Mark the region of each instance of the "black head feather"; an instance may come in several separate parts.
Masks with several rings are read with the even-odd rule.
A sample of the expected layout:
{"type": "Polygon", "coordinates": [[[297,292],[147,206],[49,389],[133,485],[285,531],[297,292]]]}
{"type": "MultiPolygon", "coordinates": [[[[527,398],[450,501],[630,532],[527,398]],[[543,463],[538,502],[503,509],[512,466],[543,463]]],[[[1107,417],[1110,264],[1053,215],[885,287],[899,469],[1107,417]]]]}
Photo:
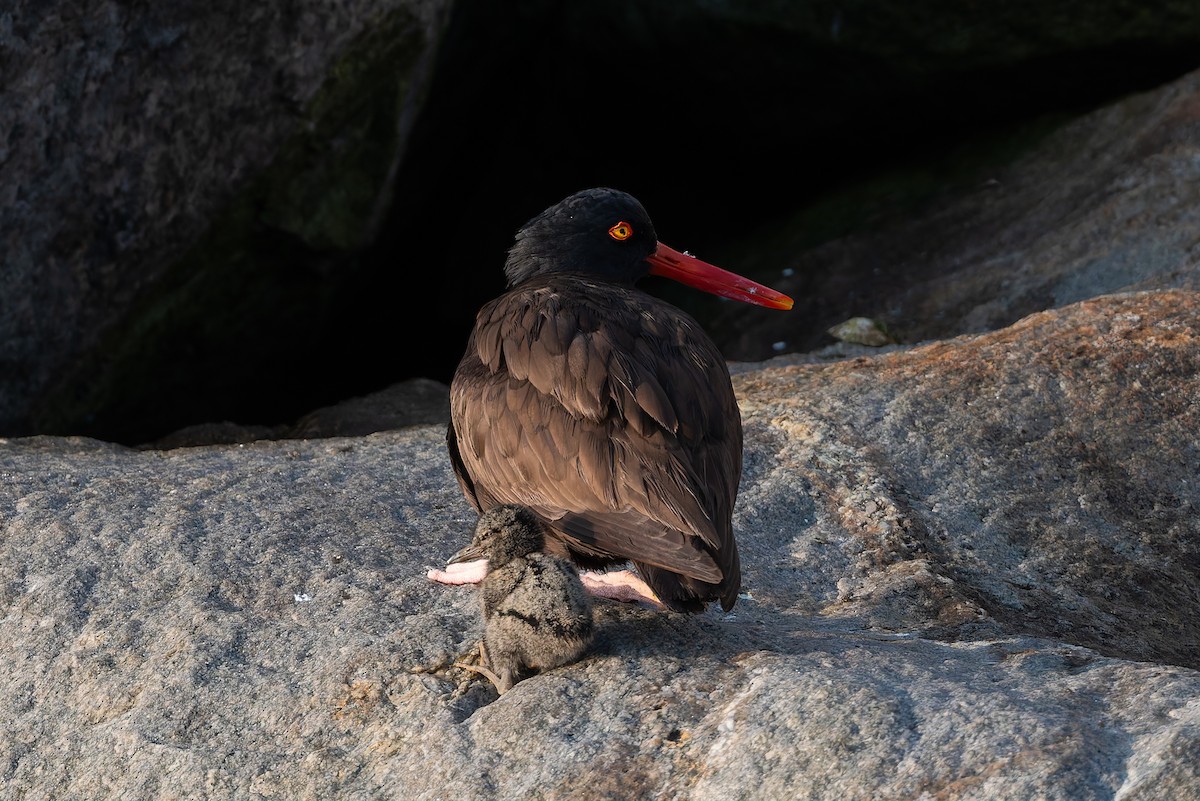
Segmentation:
{"type": "Polygon", "coordinates": [[[533,277],[553,273],[582,273],[613,283],[631,285],[650,271],[645,258],[655,252],[657,237],[647,212],[637,200],[627,193],[609,188],[594,188],[575,193],[528,221],[518,232],[505,266],[509,288],[514,287],[533,277]],[[609,231],[620,222],[629,225],[629,236],[623,239],[615,238],[609,231]]]}

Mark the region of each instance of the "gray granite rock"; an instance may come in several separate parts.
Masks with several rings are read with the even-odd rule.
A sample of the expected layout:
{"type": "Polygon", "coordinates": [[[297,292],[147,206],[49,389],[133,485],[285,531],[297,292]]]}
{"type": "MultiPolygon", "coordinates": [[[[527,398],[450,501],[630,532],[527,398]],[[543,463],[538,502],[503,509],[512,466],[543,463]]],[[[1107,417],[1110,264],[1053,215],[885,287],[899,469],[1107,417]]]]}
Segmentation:
{"type": "Polygon", "coordinates": [[[251,442],[269,439],[305,439],[356,436],[420,424],[449,421],[449,387],[443,383],[427,379],[412,379],[400,382],[377,392],[311,411],[292,423],[270,426],[241,425],[230,421],[200,424],[177,430],[148,443],[141,444],[138,448],[164,450],[180,447],[251,442]]]}
{"type": "MultiPolygon", "coordinates": [[[[824,329],[860,315],[884,324],[897,340],[909,343],[998,329],[1041,309],[1060,307],[1101,294],[1133,290],[1200,287],[1200,111],[1199,70],[1155,90],[1134,95],[1072,121],[1031,144],[1012,163],[958,169],[957,184],[948,179],[922,203],[883,215],[858,231],[813,248],[806,245],[824,210],[809,208],[747,242],[738,266],[797,299],[796,315],[764,315],[727,303],[713,327],[727,343],[727,357],[755,361],[773,356],[773,342],[790,351],[808,352],[830,340],[824,329]]],[[[919,185],[931,178],[919,174],[878,177],[879,193],[904,195],[905,181],[919,185]]],[[[865,190],[862,197],[844,196],[839,202],[869,205],[873,196],[865,190]]]]}
{"type": "Polygon", "coordinates": [[[753,450],[747,465],[750,483],[739,500],[749,526],[774,530],[791,524],[777,513],[800,487],[813,523],[750,559],[760,564],[788,564],[788,571],[767,573],[763,596],[807,614],[842,616],[873,628],[957,637],[991,629],[1036,633],[1130,659],[1200,666],[1200,481],[1200,340],[1196,323],[1200,292],[1166,291],[1103,297],[1032,316],[993,334],[950,340],[872,358],[751,370],[734,377],[750,436],[773,443],[765,456],[753,450]]]}
{"type": "Polygon", "coordinates": [[[450,472],[441,425],[422,425],[362,436],[139,451],[83,439],[0,439],[0,781],[13,799],[442,799],[447,798],[1182,799],[1200,795],[1200,702],[1197,527],[1197,294],[1164,292],[1101,298],[1038,315],[995,333],[829,364],[737,365],[735,378],[747,431],[746,472],[734,522],[743,551],[744,594],[731,614],[679,615],[605,602],[597,604],[598,641],[581,662],[525,680],[499,700],[487,683],[449,665],[480,637],[474,588],[428,584],[424,572],[466,543],[475,521],[450,472]]]}
{"type": "MultiPolygon", "coordinates": [[[[272,426],[330,401],[324,386],[345,386],[334,398],[401,376],[449,379],[459,338],[429,339],[426,317],[465,338],[472,316],[501,280],[501,260],[517,225],[561,196],[595,182],[616,182],[648,203],[666,239],[680,247],[725,246],[735,255],[723,265],[765,278],[796,262],[800,247],[767,247],[748,238],[761,221],[786,216],[847,179],[1045,109],[1075,113],[1200,66],[1200,6],[1176,0],[1131,13],[1127,3],[997,6],[943,2],[916,8],[886,0],[841,4],[677,0],[608,2],[389,0],[137,4],[112,0],[8,0],[0,15],[0,434],[88,434],[132,444],[186,425],[224,420],[272,426]],[[398,341],[421,342],[386,359],[376,356],[398,341]],[[423,314],[400,312],[407,297],[423,298],[423,314]],[[614,108],[619,97],[641,111],[614,108]]],[[[1171,270],[1183,235],[1143,236],[1173,216],[1105,200],[1123,195],[1178,207],[1180,223],[1188,223],[1190,117],[1184,104],[1128,106],[1096,137],[1069,140],[1078,174],[1064,176],[1052,158],[1031,189],[1000,175],[1001,210],[1037,208],[1033,224],[1056,223],[1055,210],[1106,208],[1121,230],[1122,247],[1109,255],[1085,252],[1051,288],[1056,304],[1111,290],[1154,267],[1171,270]]],[[[1017,280],[1009,293],[988,273],[981,298],[972,277],[904,294],[942,260],[869,244],[830,268],[821,257],[807,263],[818,282],[831,272],[856,289],[878,286],[877,303],[807,327],[815,335],[851,316],[889,317],[909,342],[950,305],[944,336],[966,314],[974,324],[1004,325],[1047,304],[1044,282],[1017,280]]],[[[1002,264],[1001,282],[1021,261],[983,230],[968,237],[986,250],[973,266],[1002,264]]],[[[766,352],[726,354],[757,361],[779,340],[805,351],[795,330],[748,340],[766,352]]],[[[845,284],[796,295],[832,310],[845,284]]],[[[745,317],[719,344],[759,325],[787,324],[745,317]]],[[[925,243],[947,239],[945,227],[923,231],[925,243]]],[[[1067,219],[1063,235],[1090,233],[1067,219]]]]}
{"type": "MultiPolygon", "coordinates": [[[[268,252],[283,253],[294,285],[275,291],[261,313],[274,316],[295,300],[296,277],[321,270],[288,257],[288,241],[327,251],[351,249],[372,238],[391,191],[390,181],[421,98],[445,6],[437,0],[347,0],[335,3],[172,3],[143,8],[110,0],[52,3],[17,0],[0,11],[0,244],[0,372],[0,429],[10,434],[58,430],[41,400],[69,377],[79,380],[93,410],[109,400],[104,388],[145,359],[180,325],[243,315],[261,285],[278,281],[270,266],[246,259],[245,230],[271,231],[268,252]]],[[[191,327],[192,348],[234,326],[191,327]]],[[[255,341],[240,330],[229,334],[249,348],[255,341]]]]}

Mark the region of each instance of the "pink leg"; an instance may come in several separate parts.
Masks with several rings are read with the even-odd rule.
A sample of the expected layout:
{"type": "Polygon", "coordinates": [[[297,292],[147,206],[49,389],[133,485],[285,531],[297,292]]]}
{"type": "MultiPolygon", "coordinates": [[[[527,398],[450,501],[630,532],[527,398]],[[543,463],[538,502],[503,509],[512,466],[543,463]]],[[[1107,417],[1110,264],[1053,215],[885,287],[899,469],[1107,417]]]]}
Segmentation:
{"type": "Polygon", "coordinates": [[[431,581],[451,585],[472,584],[479,583],[487,574],[488,563],[486,559],[474,560],[476,561],[450,564],[443,570],[432,568],[427,571],[427,578],[431,581]]]}
{"type": "Polygon", "coordinates": [[[579,574],[586,589],[595,596],[623,602],[637,602],[647,604],[656,609],[665,609],[665,607],[646,583],[629,570],[606,572],[587,571],[579,574]]]}
{"type": "MultiPolygon", "coordinates": [[[[629,570],[607,572],[589,571],[582,572],[580,576],[585,588],[594,596],[622,602],[638,602],[657,609],[666,608],[646,583],[629,570]]],[[[487,560],[477,560],[470,562],[449,564],[445,570],[429,569],[426,576],[430,581],[451,585],[480,583],[487,574],[487,560]]]]}

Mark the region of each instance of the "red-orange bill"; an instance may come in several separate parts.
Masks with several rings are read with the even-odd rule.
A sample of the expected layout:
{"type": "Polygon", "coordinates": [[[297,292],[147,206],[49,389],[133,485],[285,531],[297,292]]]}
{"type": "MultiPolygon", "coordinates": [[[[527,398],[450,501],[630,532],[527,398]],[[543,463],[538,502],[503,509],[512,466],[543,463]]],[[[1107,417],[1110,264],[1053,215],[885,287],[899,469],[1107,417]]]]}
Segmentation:
{"type": "Polygon", "coordinates": [[[791,309],[795,303],[790,297],[747,278],[725,270],[678,251],[660,242],[655,253],[647,258],[651,266],[650,274],[666,277],[697,289],[720,296],[770,308],[786,310],[791,309]]]}

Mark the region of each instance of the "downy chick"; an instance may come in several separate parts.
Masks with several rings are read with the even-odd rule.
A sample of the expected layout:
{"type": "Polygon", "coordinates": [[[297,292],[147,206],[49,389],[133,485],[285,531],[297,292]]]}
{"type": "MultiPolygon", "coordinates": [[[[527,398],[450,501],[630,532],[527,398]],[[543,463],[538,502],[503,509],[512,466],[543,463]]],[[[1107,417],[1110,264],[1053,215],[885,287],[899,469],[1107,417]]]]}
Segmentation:
{"type": "Polygon", "coordinates": [[[484,626],[484,666],[461,665],[489,677],[501,695],[530,673],[562,666],[579,658],[591,644],[594,632],[591,601],[574,566],[567,560],[545,553],[545,530],[543,522],[524,506],[504,505],[491,508],[481,515],[471,544],[449,559],[450,564],[487,558],[489,570],[479,586],[484,626]]]}

